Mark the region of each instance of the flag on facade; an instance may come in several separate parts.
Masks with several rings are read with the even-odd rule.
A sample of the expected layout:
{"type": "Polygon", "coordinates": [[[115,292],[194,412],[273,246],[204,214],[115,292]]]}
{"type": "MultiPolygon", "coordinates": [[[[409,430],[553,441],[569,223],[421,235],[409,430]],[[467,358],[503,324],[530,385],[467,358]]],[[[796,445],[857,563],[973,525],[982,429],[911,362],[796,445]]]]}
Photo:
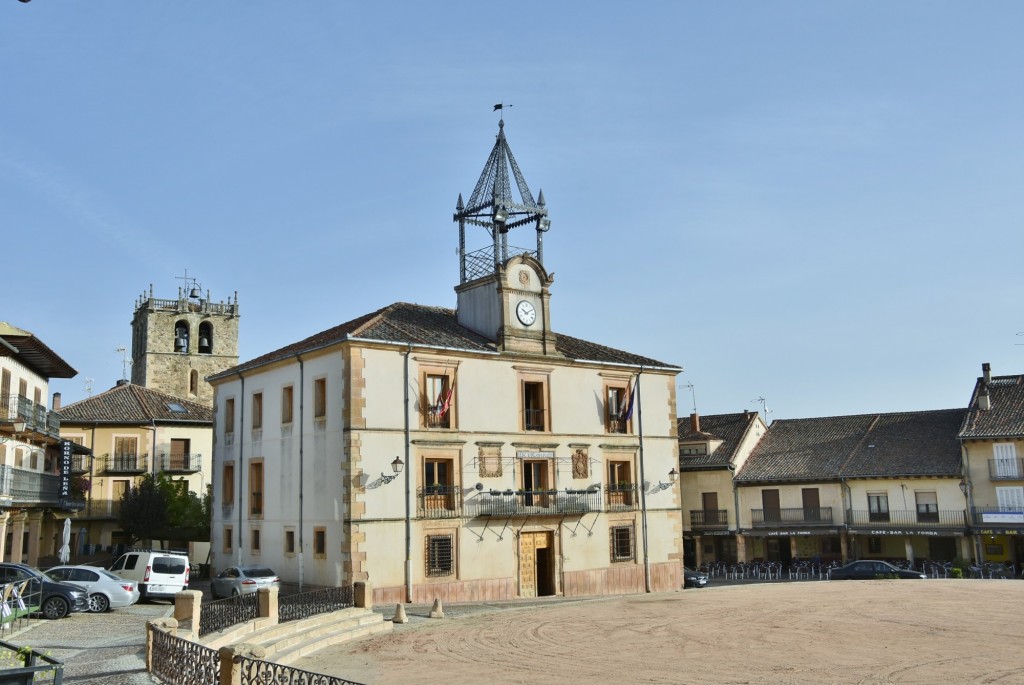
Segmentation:
{"type": "Polygon", "coordinates": [[[627,387],[626,394],[624,398],[620,413],[620,419],[626,421],[631,418],[633,411],[636,388],[631,378],[631,380],[627,387]]]}
{"type": "Polygon", "coordinates": [[[454,390],[455,384],[453,381],[446,394],[442,391],[444,395],[443,401],[439,396],[439,406],[438,415],[443,418],[447,413],[449,411],[454,390]]]}

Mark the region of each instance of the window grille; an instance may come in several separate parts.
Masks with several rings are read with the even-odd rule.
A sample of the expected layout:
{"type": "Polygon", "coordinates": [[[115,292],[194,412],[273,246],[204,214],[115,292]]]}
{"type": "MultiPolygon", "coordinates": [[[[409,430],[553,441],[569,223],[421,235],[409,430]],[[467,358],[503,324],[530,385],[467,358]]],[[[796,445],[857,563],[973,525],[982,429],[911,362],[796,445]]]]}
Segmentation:
{"type": "Polygon", "coordinates": [[[610,555],[611,561],[616,562],[635,561],[635,546],[634,525],[627,526],[616,526],[611,528],[610,533],[610,555]]]}
{"type": "Polygon", "coordinates": [[[427,577],[437,577],[448,576],[454,574],[453,543],[453,535],[432,535],[427,537],[426,573],[427,577]]]}

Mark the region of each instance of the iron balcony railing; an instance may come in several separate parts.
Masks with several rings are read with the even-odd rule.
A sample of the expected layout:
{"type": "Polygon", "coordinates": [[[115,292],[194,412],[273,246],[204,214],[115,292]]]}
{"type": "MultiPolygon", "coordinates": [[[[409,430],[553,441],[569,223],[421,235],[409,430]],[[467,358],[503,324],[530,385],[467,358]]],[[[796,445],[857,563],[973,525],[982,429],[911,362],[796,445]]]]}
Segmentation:
{"type": "Polygon", "coordinates": [[[451,428],[451,423],[450,419],[451,413],[450,409],[442,414],[435,406],[431,406],[424,414],[424,425],[428,428],[451,428]]]}
{"type": "Polygon", "coordinates": [[[436,519],[451,518],[457,518],[461,516],[461,488],[457,486],[440,485],[420,486],[416,492],[417,502],[417,517],[422,518],[436,519]]]}
{"type": "Polygon", "coordinates": [[[60,416],[56,412],[48,411],[44,405],[34,403],[25,396],[9,394],[0,396],[0,421],[8,422],[15,421],[25,421],[24,433],[43,435],[53,437],[59,436],[60,426],[60,416]]]}
{"type": "Polygon", "coordinates": [[[110,473],[145,473],[147,470],[148,454],[105,454],[103,457],[105,465],[105,470],[110,473]]]}
{"type": "Polygon", "coordinates": [[[544,490],[516,491],[511,489],[486,491],[465,500],[463,510],[466,516],[471,517],[581,514],[600,511],[602,502],[600,489],[588,489],[544,490]]]}
{"type": "Polygon", "coordinates": [[[524,414],[525,430],[530,431],[545,431],[545,409],[525,409],[524,414]]]}
{"type": "Polygon", "coordinates": [[[56,506],[66,509],[77,510],[84,506],[81,496],[76,495],[62,499],[60,495],[61,477],[57,475],[24,469],[2,464],[0,468],[0,505],[7,506],[32,505],[43,505],[56,506]]]}
{"type": "Polygon", "coordinates": [[[847,510],[846,515],[847,523],[850,527],[867,528],[879,530],[908,528],[927,529],[962,530],[966,527],[965,512],[961,510],[891,510],[883,512],[873,512],[865,510],[847,510]]]}
{"type": "Polygon", "coordinates": [[[201,471],[201,466],[202,454],[169,454],[165,453],[160,455],[160,470],[167,472],[182,473],[195,473],[201,471]]]}
{"type": "Polygon", "coordinates": [[[263,493],[254,491],[250,493],[250,504],[249,513],[250,517],[261,517],[263,514],[263,493]]]}
{"type": "Polygon", "coordinates": [[[992,459],[988,460],[989,476],[991,480],[1020,480],[1024,479],[1024,459],[1020,458],[1011,458],[1009,459],[992,459]]]}
{"type": "Polygon", "coordinates": [[[72,455],[71,460],[71,474],[81,474],[90,472],[91,458],[87,455],[72,455]]]}
{"type": "Polygon", "coordinates": [[[784,526],[833,525],[832,507],[801,507],[799,508],[760,509],[751,509],[753,528],[770,528],[784,526]]]}
{"type": "Polygon", "coordinates": [[[972,512],[972,524],[981,527],[995,525],[1003,527],[1015,527],[1024,529],[1024,507],[1007,507],[973,507],[972,512]]]}
{"type": "Polygon", "coordinates": [[[606,508],[610,511],[620,511],[637,510],[639,503],[639,499],[636,484],[630,483],[618,483],[620,484],[607,485],[604,492],[606,508]]]}
{"type": "Polygon", "coordinates": [[[84,512],[86,518],[101,519],[117,519],[120,513],[121,503],[121,499],[93,499],[88,502],[84,512]]]}
{"type": "Polygon", "coordinates": [[[607,419],[608,433],[614,433],[623,434],[627,432],[627,426],[628,422],[620,417],[619,413],[609,413],[607,419]]]}
{"type": "Polygon", "coordinates": [[[728,510],[722,509],[716,509],[714,510],[690,510],[690,520],[691,528],[696,529],[728,528],[728,510]]]}

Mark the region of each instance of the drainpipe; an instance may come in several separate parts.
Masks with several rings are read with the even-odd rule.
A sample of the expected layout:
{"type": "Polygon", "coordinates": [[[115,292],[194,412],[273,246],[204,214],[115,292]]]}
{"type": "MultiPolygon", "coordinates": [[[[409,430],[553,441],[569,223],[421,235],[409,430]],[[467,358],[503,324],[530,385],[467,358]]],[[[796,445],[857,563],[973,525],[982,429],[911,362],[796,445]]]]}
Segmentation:
{"type": "Polygon", "coordinates": [[[411,547],[411,506],[410,502],[411,490],[411,477],[412,465],[410,459],[410,398],[409,394],[410,376],[410,359],[413,345],[410,343],[405,353],[404,368],[404,422],[405,456],[406,465],[405,472],[405,582],[406,603],[411,603],[413,598],[411,547]]]}
{"type": "Polygon", "coordinates": [[[239,409],[238,452],[238,522],[236,540],[237,540],[236,553],[236,564],[242,564],[241,552],[242,542],[243,509],[245,504],[243,484],[244,458],[244,418],[245,414],[244,405],[245,394],[244,393],[244,377],[241,372],[237,372],[241,382],[239,409]]]}
{"type": "Polygon", "coordinates": [[[304,496],[304,407],[304,363],[300,354],[296,354],[296,358],[299,364],[300,373],[299,404],[299,511],[298,538],[298,559],[299,563],[298,576],[299,593],[303,592],[304,574],[304,553],[305,553],[303,532],[304,528],[303,512],[304,496]]]}
{"type": "Polygon", "coordinates": [[[642,422],[641,377],[643,370],[642,365],[637,375],[636,390],[636,404],[638,421],[640,484],[642,538],[645,592],[651,593],[651,574],[648,545],[648,529],[646,499],[646,483],[644,465],[643,429],[642,422]]]}

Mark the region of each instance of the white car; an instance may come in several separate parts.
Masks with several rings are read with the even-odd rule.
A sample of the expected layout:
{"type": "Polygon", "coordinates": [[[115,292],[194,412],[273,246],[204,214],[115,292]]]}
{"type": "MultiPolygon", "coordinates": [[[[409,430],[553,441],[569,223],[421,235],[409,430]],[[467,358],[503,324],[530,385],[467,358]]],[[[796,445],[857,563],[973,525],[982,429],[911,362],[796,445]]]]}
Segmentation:
{"type": "Polygon", "coordinates": [[[102,568],[80,565],[54,567],[45,572],[56,580],[73,583],[88,590],[89,611],[99,613],[111,608],[127,607],[139,601],[140,594],[137,584],[133,581],[124,580],[102,568]]]}

